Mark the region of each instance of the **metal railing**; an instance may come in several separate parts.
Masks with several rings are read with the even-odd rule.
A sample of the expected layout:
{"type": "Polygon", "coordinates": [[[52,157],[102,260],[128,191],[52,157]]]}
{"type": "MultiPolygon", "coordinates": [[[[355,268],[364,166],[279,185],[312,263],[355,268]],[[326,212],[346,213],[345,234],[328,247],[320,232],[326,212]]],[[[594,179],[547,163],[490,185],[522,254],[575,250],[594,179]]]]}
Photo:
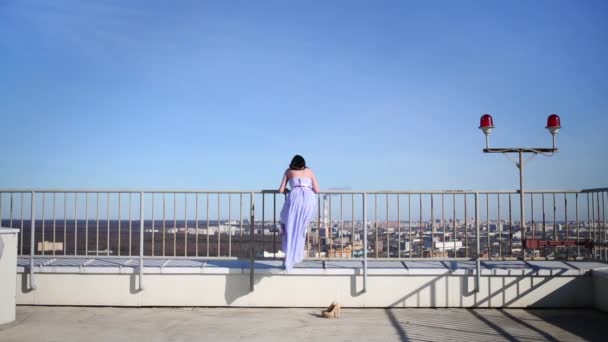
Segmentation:
{"type": "MultiPolygon", "coordinates": [[[[491,259],[522,257],[522,239],[594,241],[594,246],[590,252],[580,245],[559,246],[553,245],[528,253],[530,257],[553,258],[583,257],[604,260],[608,259],[607,236],[605,220],[607,188],[577,191],[571,190],[530,191],[526,193],[527,218],[523,228],[519,219],[518,191],[436,191],[324,192],[319,194],[317,213],[309,226],[305,246],[308,259],[349,259],[363,257],[363,227],[369,227],[368,256],[375,259],[426,258],[469,258],[478,255],[491,259]],[[476,234],[476,208],[479,208],[480,235],[476,234]],[[364,208],[368,217],[363,221],[364,208]],[[364,196],[368,200],[363,208],[364,196]]],[[[249,244],[254,243],[257,258],[278,258],[280,254],[280,211],[285,197],[275,191],[130,191],[0,190],[0,210],[1,226],[20,229],[18,255],[62,256],[132,256],[187,257],[249,258],[249,244]],[[256,200],[259,205],[252,222],[250,213],[256,200]]]]}
{"type": "MultiPolygon", "coordinates": [[[[525,223],[519,222],[519,191],[383,191],[361,192],[331,191],[318,194],[317,214],[308,227],[305,244],[305,256],[312,260],[349,259],[362,260],[366,269],[368,259],[464,259],[479,258],[494,259],[525,258],[562,259],[582,258],[608,261],[608,238],[605,214],[608,203],[608,188],[581,190],[545,190],[527,191],[525,195],[525,223]],[[524,249],[523,240],[540,241],[538,248],[524,249]]],[[[33,270],[33,257],[140,257],[140,273],[144,258],[154,257],[175,258],[249,258],[253,269],[254,259],[267,258],[276,259],[281,258],[280,213],[285,197],[274,190],[253,191],[171,191],[89,190],[0,190],[0,226],[19,229],[18,255],[31,257],[33,270]]]]}

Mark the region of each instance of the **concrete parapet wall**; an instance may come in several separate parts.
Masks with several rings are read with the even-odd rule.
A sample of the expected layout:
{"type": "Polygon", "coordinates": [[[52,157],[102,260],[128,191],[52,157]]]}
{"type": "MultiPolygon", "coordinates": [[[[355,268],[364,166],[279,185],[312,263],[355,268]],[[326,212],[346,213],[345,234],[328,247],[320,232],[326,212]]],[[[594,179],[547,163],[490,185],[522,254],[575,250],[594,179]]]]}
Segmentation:
{"type": "MultiPolygon", "coordinates": [[[[144,274],[145,290],[139,291],[137,272],[107,274],[107,270],[76,273],[58,272],[39,273],[35,275],[38,289],[28,290],[28,274],[23,270],[17,274],[17,305],[91,305],[114,306],[238,306],[265,307],[323,307],[336,300],[346,307],[578,307],[592,307],[594,303],[593,295],[594,281],[589,275],[482,275],[479,292],[475,291],[475,275],[446,273],[440,274],[396,275],[376,269],[368,277],[367,291],[363,293],[363,277],[356,272],[347,274],[338,270],[320,270],[295,274],[285,274],[281,272],[260,272],[255,275],[255,292],[249,292],[249,275],[245,272],[210,272],[206,273],[178,272],[174,269],[171,274],[144,274]]],[[[604,298],[604,309],[608,307],[608,299],[604,298]]],[[[608,282],[608,275],[603,281],[608,282]]]]}
{"type": "Polygon", "coordinates": [[[15,320],[15,303],[16,305],[15,290],[16,284],[12,275],[16,273],[17,257],[17,244],[18,238],[16,229],[0,228],[0,324],[11,322],[15,320]]]}
{"type": "Polygon", "coordinates": [[[608,312],[608,268],[601,268],[592,270],[593,288],[593,303],[595,308],[604,312],[608,312]]]}

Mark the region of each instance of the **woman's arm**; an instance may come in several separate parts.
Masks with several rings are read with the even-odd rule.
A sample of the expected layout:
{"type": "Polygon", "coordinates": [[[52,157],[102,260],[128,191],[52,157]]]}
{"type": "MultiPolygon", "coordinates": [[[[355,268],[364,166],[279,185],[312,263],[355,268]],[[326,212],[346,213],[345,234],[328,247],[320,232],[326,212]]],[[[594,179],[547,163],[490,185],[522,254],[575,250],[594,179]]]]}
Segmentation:
{"type": "Polygon", "coordinates": [[[278,191],[280,192],[278,193],[284,193],[287,181],[287,172],[286,170],[283,176],[281,184],[278,191]]]}
{"type": "Polygon", "coordinates": [[[320,192],[320,188],[318,182],[314,173],[311,169],[310,171],[311,173],[311,177],[313,190],[315,193],[319,193],[320,192]]]}

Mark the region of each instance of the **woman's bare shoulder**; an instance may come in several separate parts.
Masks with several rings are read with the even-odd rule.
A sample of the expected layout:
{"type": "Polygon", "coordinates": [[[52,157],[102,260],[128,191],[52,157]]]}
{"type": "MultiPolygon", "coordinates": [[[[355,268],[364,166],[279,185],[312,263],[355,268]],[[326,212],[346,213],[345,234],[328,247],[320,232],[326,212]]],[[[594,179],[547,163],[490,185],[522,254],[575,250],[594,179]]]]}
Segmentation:
{"type": "Polygon", "coordinates": [[[285,172],[285,174],[288,179],[302,177],[306,177],[310,178],[314,177],[314,172],[309,168],[307,168],[303,170],[293,170],[288,168],[285,172]]]}

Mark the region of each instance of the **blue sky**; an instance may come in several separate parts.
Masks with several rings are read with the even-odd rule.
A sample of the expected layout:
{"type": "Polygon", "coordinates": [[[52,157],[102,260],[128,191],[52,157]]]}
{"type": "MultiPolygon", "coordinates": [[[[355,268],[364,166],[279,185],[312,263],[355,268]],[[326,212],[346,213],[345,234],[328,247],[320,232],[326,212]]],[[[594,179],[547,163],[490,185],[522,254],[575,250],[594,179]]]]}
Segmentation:
{"type": "Polygon", "coordinates": [[[322,188],[347,187],[358,190],[485,189],[517,189],[519,176],[513,163],[499,154],[483,154],[484,136],[478,129],[480,115],[491,112],[497,127],[491,137],[493,147],[551,146],[551,136],[544,128],[548,114],[559,113],[564,127],[557,138],[560,152],[551,158],[536,156],[526,166],[526,186],[533,189],[562,188],[572,189],[608,186],[608,43],[608,4],[603,1],[114,1],[0,1],[0,150],[0,188],[203,189],[253,190],[278,187],[282,173],[295,152],[303,155],[317,174],[322,188]]]}

